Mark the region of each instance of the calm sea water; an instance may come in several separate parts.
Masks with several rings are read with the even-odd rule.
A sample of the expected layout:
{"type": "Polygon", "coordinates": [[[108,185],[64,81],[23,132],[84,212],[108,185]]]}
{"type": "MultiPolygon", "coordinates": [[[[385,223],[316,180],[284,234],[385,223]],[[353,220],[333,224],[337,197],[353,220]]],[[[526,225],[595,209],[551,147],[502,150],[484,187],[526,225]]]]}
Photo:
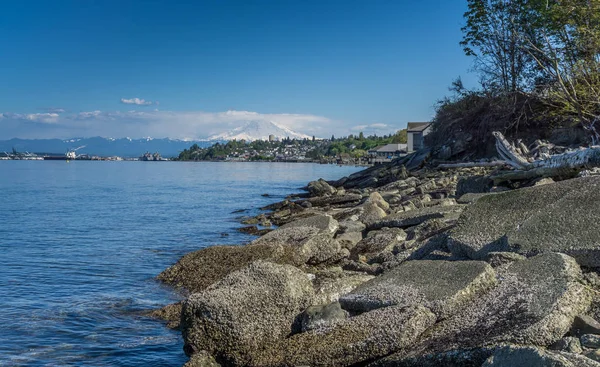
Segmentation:
{"type": "Polygon", "coordinates": [[[167,328],[161,323],[143,316],[143,312],[180,299],[175,291],[156,282],[153,278],[185,253],[214,244],[234,244],[250,241],[252,237],[238,233],[235,210],[259,207],[278,200],[316,178],[336,179],[354,172],[359,168],[315,164],[128,162],[2,161],[0,167],[0,366],[181,366],[185,361],[180,334],[167,328]],[[266,192],[272,197],[261,197],[266,192]]]}

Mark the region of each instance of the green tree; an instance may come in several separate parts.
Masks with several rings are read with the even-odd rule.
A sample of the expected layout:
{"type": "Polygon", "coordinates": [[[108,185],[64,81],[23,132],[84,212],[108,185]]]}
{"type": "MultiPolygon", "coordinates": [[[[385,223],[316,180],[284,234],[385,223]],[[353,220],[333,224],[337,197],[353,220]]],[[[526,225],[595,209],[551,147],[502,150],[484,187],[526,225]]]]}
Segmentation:
{"type": "Polygon", "coordinates": [[[463,38],[460,43],[466,55],[475,57],[475,67],[480,73],[482,85],[489,91],[503,93],[521,91],[531,86],[529,80],[535,67],[535,61],[524,49],[528,42],[538,44],[537,19],[542,0],[467,0],[468,9],[464,16],[467,24],[462,28],[463,38]],[[528,35],[529,41],[524,40],[523,35],[528,35]]]}
{"type": "Polygon", "coordinates": [[[407,129],[403,129],[398,131],[392,137],[391,142],[395,144],[406,144],[407,142],[407,129]]]}

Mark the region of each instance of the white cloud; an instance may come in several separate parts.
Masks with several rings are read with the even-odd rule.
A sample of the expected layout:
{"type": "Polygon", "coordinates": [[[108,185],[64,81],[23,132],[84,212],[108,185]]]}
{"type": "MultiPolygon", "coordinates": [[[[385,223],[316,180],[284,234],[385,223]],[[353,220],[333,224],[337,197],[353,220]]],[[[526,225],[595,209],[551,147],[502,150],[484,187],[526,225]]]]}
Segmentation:
{"type": "Polygon", "coordinates": [[[386,124],[380,123],[372,123],[374,124],[366,125],[358,125],[351,128],[350,129],[351,131],[358,132],[363,131],[365,134],[370,133],[370,134],[377,133],[383,133],[394,132],[399,129],[397,127],[386,124]]]}
{"type": "Polygon", "coordinates": [[[297,132],[321,138],[332,136],[344,136],[362,131],[368,135],[375,134],[379,135],[393,133],[400,128],[396,126],[376,123],[351,127],[346,122],[316,115],[306,114],[274,114],[232,110],[221,112],[187,111],[167,111],[157,110],[131,111],[86,111],[75,113],[50,113],[30,114],[0,113],[0,140],[16,137],[25,138],[65,138],[98,136],[109,137],[122,137],[129,136],[135,138],[151,136],[157,138],[165,137],[192,140],[204,138],[231,130],[253,120],[271,121],[297,132]]]}
{"type": "Polygon", "coordinates": [[[46,108],[41,109],[44,110],[49,113],[62,113],[66,112],[66,110],[62,108],[50,107],[46,108]]]}
{"type": "Polygon", "coordinates": [[[147,101],[143,99],[137,98],[133,98],[129,99],[121,98],[121,103],[127,104],[142,105],[151,105],[154,103],[151,101],[147,101]]]}
{"type": "Polygon", "coordinates": [[[60,114],[55,113],[38,113],[28,114],[8,113],[0,114],[0,118],[4,119],[17,120],[23,120],[40,123],[49,124],[53,124],[58,122],[60,114]]]}

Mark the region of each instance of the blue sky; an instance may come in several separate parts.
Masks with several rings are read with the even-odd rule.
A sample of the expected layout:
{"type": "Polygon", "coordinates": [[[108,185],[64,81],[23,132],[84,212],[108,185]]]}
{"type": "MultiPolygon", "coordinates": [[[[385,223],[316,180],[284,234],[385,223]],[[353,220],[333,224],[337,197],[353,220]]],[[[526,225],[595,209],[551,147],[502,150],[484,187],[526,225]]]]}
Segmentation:
{"type": "Polygon", "coordinates": [[[475,76],[468,72],[473,62],[464,55],[459,45],[466,1],[456,0],[384,1],[292,0],[188,1],[77,0],[35,1],[4,2],[0,14],[0,82],[0,139],[19,137],[37,138],[87,136],[200,138],[234,127],[249,119],[268,119],[304,133],[317,136],[344,135],[358,131],[382,134],[404,127],[407,121],[422,121],[432,118],[435,101],[446,95],[452,80],[460,75],[468,86],[475,86],[475,76]]]}

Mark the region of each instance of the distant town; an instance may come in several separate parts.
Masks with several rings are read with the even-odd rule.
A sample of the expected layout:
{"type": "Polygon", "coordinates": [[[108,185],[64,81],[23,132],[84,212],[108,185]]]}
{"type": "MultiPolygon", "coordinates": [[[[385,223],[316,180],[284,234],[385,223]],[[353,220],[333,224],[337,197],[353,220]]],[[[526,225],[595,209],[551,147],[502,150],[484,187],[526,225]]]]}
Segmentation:
{"type": "Polygon", "coordinates": [[[366,136],[362,133],[339,138],[333,136],[329,139],[305,138],[301,139],[281,138],[271,135],[265,140],[259,140],[247,141],[243,139],[217,142],[207,147],[201,147],[196,143],[180,152],[177,157],[164,157],[158,152],[146,152],[138,157],[107,156],[84,154],[77,154],[82,147],[70,150],[64,154],[20,152],[13,148],[11,152],[0,152],[0,160],[55,160],[74,161],[78,160],[101,161],[220,161],[239,162],[257,161],[278,162],[310,162],[338,164],[370,165],[384,163],[406,155],[424,146],[424,137],[430,132],[431,124],[427,122],[409,122],[406,129],[400,130],[394,134],[380,136],[374,135],[366,136]]]}
{"type": "Polygon", "coordinates": [[[431,124],[427,122],[410,122],[406,129],[401,130],[394,134],[381,136],[366,136],[362,133],[341,138],[333,136],[329,139],[295,139],[285,138],[280,140],[271,135],[268,140],[257,140],[249,142],[244,140],[232,140],[225,143],[217,143],[209,147],[200,147],[196,144],[183,151],[173,160],[186,161],[266,161],[289,162],[310,162],[365,165],[384,163],[403,156],[416,150],[421,149],[424,145],[424,137],[430,132],[431,124]]]}

